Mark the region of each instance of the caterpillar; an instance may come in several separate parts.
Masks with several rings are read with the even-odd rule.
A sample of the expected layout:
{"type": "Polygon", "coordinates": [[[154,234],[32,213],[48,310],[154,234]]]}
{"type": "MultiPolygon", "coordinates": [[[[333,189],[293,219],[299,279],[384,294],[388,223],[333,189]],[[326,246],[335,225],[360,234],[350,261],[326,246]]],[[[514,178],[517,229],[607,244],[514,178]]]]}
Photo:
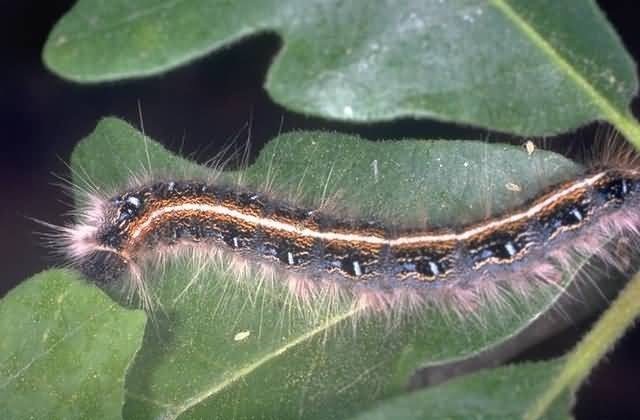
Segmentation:
{"type": "Polygon", "coordinates": [[[563,273],[578,256],[595,254],[611,266],[625,269],[639,237],[640,219],[640,173],[635,152],[608,143],[608,152],[583,173],[548,187],[520,206],[502,214],[459,226],[413,227],[392,224],[374,218],[342,216],[328,208],[305,206],[267,191],[225,182],[217,174],[207,177],[150,176],[132,179],[127,186],[107,194],[91,193],[74,224],[59,228],[65,253],[72,264],[89,278],[101,283],[112,283],[124,279],[150,307],[145,274],[148,266],[160,264],[167,256],[185,251],[202,253],[206,256],[223,255],[240,271],[249,266],[272,278],[284,280],[292,294],[309,301],[319,288],[334,290],[337,295],[348,297],[354,306],[375,313],[401,308],[419,309],[430,304],[453,308],[457,312],[464,312],[493,298],[499,299],[501,289],[507,289],[525,293],[530,288],[559,285],[563,273]],[[626,250],[606,245],[617,238],[626,250]]]}

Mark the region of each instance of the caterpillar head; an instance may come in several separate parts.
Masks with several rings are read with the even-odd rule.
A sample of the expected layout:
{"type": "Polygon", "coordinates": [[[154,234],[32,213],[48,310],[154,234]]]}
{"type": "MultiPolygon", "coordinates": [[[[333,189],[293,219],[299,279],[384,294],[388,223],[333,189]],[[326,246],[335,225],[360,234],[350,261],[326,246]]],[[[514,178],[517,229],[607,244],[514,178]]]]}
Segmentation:
{"type": "Polygon", "coordinates": [[[129,192],[106,200],[96,197],[90,197],[78,217],[78,223],[69,227],[65,228],[64,234],[67,243],[66,252],[72,263],[87,277],[97,282],[104,283],[111,282],[118,279],[126,272],[130,263],[124,245],[128,238],[128,227],[137,217],[144,207],[143,199],[136,193],[129,192]]]}

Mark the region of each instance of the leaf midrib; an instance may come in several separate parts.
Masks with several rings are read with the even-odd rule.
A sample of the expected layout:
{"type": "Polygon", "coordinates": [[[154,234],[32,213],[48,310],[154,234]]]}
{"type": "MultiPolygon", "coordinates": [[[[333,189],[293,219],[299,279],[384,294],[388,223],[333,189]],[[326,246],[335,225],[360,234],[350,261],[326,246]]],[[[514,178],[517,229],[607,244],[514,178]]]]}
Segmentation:
{"type": "Polygon", "coordinates": [[[157,406],[167,409],[167,413],[161,418],[166,419],[176,419],[179,415],[225,389],[241,379],[246,377],[259,368],[274,359],[275,359],[298,345],[329,329],[361,312],[361,308],[357,307],[352,307],[343,314],[332,317],[319,325],[294,339],[264,355],[252,362],[237,370],[229,377],[221,382],[212,384],[209,388],[198,393],[194,396],[186,400],[181,405],[174,405],[151,399],[145,396],[136,395],[127,392],[127,395],[132,398],[152,403],[157,406]]]}
{"type": "Polygon", "coordinates": [[[604,96],[586,79],[582,75],[570,62],[566,60],[560,52],[550,43],[521,15],[511,7],[508,0],[491,0],[491,3],[519,30],[540,50],[548,56],[552,62],[574,82],[578,88],[591,98],[592,102],[601,112],[603,117],[613,124],[628,140],[632,142],[637,149],[640,149],[640,125],[631,117],[627,113],[623,113],[604,96]]]}

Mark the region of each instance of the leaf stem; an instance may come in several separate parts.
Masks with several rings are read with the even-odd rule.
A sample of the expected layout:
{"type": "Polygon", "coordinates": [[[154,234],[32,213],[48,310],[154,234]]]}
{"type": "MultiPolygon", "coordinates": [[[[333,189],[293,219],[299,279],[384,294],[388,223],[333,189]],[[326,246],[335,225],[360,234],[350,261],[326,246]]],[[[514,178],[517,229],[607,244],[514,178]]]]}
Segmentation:
{"type": "Polygon", "coordinates": [[[565,364],[547,390],[540,398],[536,400],[523,417],[527,420],[533,420],[542,418],[547,410],[562,393],[566,391],[575,392],[579,386],[602,357],[613,347],[616,342],[633,323],[640,313],[640,273],[639,271],[622,291],[611,306],[602,316],[596,324],[568,356],[565,364]]]}

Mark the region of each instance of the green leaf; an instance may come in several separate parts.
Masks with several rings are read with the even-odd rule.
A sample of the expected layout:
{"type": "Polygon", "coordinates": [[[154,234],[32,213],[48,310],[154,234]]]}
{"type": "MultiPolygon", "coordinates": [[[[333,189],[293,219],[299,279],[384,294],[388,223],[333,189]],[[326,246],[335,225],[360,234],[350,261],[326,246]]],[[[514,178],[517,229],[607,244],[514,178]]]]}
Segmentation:
{"type": "Polygon", "coordinates": [[[3,418],[13,419],[78,418],[120,418],[124,399],[125,374],[141,344],[146,321],[144,312],[124,309],[112,301],[97,288],[78,278],[77,274],[63,270],[50,270],[32,277],[8,293],[0,303],[0,329],[2,336],[0,343],[0,404],[3,418]]]}
{"type": "MultiPolygon", "coordinates": [[[[418,315],[395,318],[363,317],[347,304],[320,296],[306,307],[291,299],[279,278],[273,286],[261,282],[254,272],[240,278],[228,271],[228,262],[176,259],[170,259],[166,267],[151,267],[147,280],[159,303],[153,330],[149,328],[142,348],[127,379],[127,401],[124,412],[128,418],[344,418],[404,390],[412,373],[419,367],[467,357],[515,335],[549,307],[561,292],[554,288],[546,293],[532,293],[525,301],[510,295],[507,305],[485,305],[462,319],[432,306],[418,315]]],[[[282,196],[288,194],[309,205],[332,195],[340,212],[365,215],[397,223],[424,223],[426,216],[434,226],[486,217],[487,210],[501,211],[504,206],[521,204],[545,187],[580,172],[580,167],[562,157],[539,149],[529,156],[524,148],[475,142],[452,142],[430,141],[373,142],[334,133],[300,132],[280,136],[265,147],[255,163],[244,172],[225,175],[229,180],[242,176],[250,185],[269,185],[282,196]],[[506,185],[510,183],[520,185],[519,193],[506,185]]],[[[72,160],[73,170],[103,189],[125,184],[132,171],[149,171],[166,178],[169,169],[186,178],[201,175],[204,169],[173,155],[122,122],[107,118],[77,147],[72,160]]]]}
{"type": "Polygon", "coordinates": [[[81,82],[93,82],[149,75],[163,72],[257,33],[276,32],[284,43],[267,76],[266,89],[276,101],[295,111],[334,119],[363,121],[386,120],[402,116],[417,116],[470,124],[527,135],[542,135],[566,131],[597,119],[609,120],[628,137],[640,140],[640,130],[627,108],[637,89],[635,66],[608,22],[593,1],[570,2],[558,1],[495,0],[405,1],[388,6],[379,2],[340,2],[333,0],[297,1],[168,1],[146,0],[136,2],[81,0],[56,24],[44,48],[44,59],[49,68],[64,77],[81,82]]]}
{"type": "MultiPolygon", "coordinates": [[[[353,420],[373,420],[394,419],[401,420],[458,419],[462,420],[483,419],[513,419],[522,418],[534,400],[545,391],[562,366],[564,359],[558,359],[547,362],[526,363],[482,371],[453,380],[435,387],[419,391],[389,400],[370,410],[357,415],[353,420]]],[[[545,419],[569,419],[570,397],[567,391],[545,414],[545,419]]]]}

